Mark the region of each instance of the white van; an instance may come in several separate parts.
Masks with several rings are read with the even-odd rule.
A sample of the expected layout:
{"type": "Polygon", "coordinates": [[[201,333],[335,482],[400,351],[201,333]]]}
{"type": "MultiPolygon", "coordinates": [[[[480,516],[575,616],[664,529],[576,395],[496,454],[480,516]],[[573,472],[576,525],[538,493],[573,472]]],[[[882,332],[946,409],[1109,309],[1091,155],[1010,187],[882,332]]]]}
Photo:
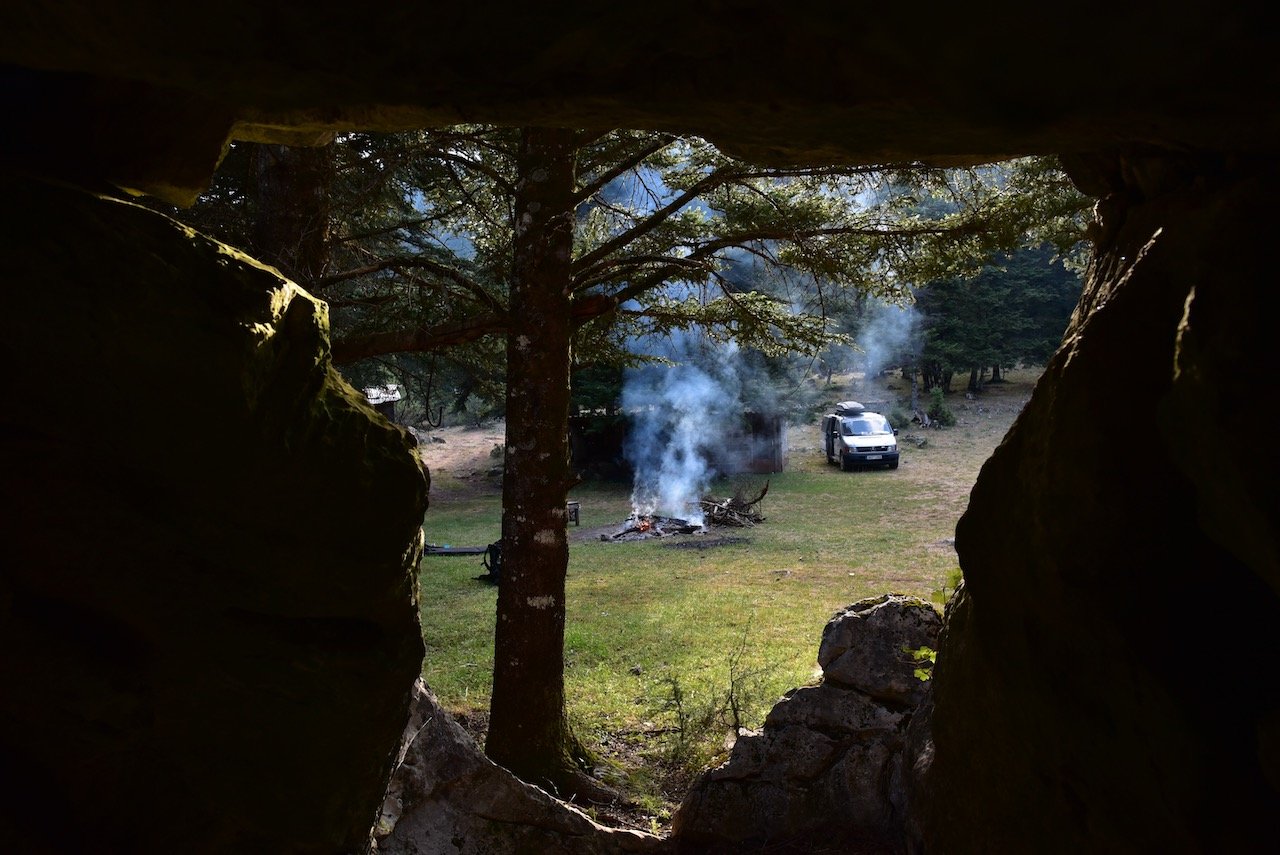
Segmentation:
{"type": "Polygon", "coordinates": [[[829,463],[840,465],[843,471],[850,471],[857,467],[881,467],[896,469],[899,463],[899,455],[896,438],[898,432],[883,415],[866,410],[863,405],[855,401],[846,401],[836,405],[833,412],[823,417],[822,426],[825,452],[829,463]]]}

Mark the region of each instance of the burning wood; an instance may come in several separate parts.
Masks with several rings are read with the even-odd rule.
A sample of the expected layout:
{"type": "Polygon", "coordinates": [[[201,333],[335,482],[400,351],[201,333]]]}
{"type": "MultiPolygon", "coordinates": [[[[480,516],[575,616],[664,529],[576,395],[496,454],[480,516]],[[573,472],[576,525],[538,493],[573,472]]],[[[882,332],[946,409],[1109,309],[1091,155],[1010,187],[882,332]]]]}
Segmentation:
{"type": "Polygon", "coordinates": [[[758,506],[768,492],[769,486],[767,481],[763,488],[750,498],[739,488],[732,497],[720,500],[705,497],[698,503],[703,515],[703,524],[693,523],[685,519],[651,515],[634,514],[625,521],[617,532],[612,535],[600,535],[601,540],[623,541],[682,534],[704,533],[712,526],[750,527],[764,521],[765,517],[758,510],[758,506]]]}
{"type": "Polygon", "coordinates": [[[633,516],[627,519],[619,530],[611,536],[601,535],[601,540],[633,540],[651,537],[661,537],[677,534],[699,533],[705,531],[703,526],[678,518],[673,518],[656,515],[646,516],[633,516]]]}

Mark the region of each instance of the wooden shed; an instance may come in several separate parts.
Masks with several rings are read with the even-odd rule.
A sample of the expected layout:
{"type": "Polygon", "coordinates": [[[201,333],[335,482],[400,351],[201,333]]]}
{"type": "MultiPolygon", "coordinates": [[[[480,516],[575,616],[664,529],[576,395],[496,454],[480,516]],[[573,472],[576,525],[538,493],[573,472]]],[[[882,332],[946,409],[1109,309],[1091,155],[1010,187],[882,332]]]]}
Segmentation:
{"type": "Polygon", "coordinates": [[[395,422],[397,409],[396,404],[403,399],[403,388],[397,384],[385,384],[381,385],[366,387],[362,390],[368,403],[390,421],[395,422]]]}
{"type": "MultiPolygon", "coordinates": [[[[785,470],[787,451],[787,421],[782,415],[768,415],[749,411],[743,413],[739,423],[726,425],[716,436],[708,435],[705,446],[709,457],[722,474],[781,472],[785,470]]],[[[629,477],[632,470],[623,453],[631,416],[624,414],[592,414],[572,416],[568,421],[572,464],[579,474],[600,477],[629,477]]]]}

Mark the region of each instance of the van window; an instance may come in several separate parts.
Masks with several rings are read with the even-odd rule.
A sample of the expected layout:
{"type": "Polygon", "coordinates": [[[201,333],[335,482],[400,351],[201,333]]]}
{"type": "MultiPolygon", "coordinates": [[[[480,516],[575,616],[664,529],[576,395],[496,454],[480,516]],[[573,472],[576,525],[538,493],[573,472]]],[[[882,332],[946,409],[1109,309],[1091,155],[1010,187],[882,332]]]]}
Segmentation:
{"type": "Polygon", "coordinates": [[[856,418],[845,418],[841,420],[841,433],[846,436],[866,436],[886,434],[891,434],[892,430],[887,420],[878,414],[866,413],[856,418]]]}

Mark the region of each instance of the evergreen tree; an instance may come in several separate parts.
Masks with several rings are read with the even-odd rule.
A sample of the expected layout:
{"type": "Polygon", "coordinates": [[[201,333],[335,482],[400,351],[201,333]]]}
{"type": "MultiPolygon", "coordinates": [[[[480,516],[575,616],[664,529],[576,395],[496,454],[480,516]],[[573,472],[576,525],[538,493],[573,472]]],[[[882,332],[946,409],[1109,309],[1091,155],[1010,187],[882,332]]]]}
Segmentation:
{"type": "Polygon", "coordinates": [[[1054,248],[1043,245],[1000,254],[972,277],[959,277],[932,283],[916,292],[916,304],[923,317],[920,368],[926,392],[937,386],[948,392],[955,373],[969,373],[968,390],[977,392],[989,369],[995,377],[1001,368],[1022,364],[1044,364],[1057,348],[1083,285],[1078,273],[1056,255],[1054,248]]]}

